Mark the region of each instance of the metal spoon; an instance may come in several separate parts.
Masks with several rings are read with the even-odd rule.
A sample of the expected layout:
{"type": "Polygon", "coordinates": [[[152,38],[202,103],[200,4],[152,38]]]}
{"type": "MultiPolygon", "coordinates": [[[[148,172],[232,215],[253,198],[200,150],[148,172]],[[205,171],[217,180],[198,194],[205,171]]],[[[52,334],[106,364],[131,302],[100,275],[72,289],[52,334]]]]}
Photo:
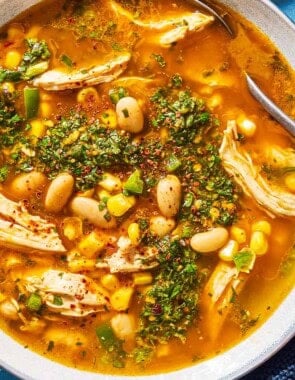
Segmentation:
{"type": "Polygon", "coordinates": [[[253,97],[257,100],[268,113],[276,120],[295,138],[295,121],[286,114],[263,92],[249,75],[249,74],[245,73],[246,80],[248,88],[253,97]]]}
{"type": "Polygon", "coordinates": [[[234,36],[234,32],[230,26],[224,19],[223,17],[216,12],[213,8],[202,1],[198,0],[191,0],[191,2],[196,4],[208,11],[211,14],[216,17],[225,28],[232,37],[234,36]]]}
{"type": "MultiPolygon", "coordinates": [[[[245,73],[246,80],[248,88],[253,97],[259,102],[266,111],[286,129],[291,135],[295,137],[295,121],[286,114],[263,92],[249,75],[250,74],[245,73]]],[[[208,5],[202,1],[198,0],[191,0],[191,2],[195,3],[206,10],[217,18],[226,29],[231,36],[234,37],[234,32],[230,25],[226,22],[222,16],[218,14],[215,10],[208,5]]]]}

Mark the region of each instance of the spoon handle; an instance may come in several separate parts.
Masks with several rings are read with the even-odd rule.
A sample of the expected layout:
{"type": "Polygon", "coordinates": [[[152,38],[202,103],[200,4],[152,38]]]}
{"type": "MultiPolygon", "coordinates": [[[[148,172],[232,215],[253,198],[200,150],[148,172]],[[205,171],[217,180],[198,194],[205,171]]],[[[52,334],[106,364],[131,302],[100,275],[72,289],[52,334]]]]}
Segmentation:
{"type": "Polygon", "coordinates": [[[276,120],[295,138],[295,121],[285,113],[269,98],[265,94],[258,86],[250,76],[246,73],[245,73],[247,85],[249,90],[252,95],[263,107],[272,117],[276,120]]]}

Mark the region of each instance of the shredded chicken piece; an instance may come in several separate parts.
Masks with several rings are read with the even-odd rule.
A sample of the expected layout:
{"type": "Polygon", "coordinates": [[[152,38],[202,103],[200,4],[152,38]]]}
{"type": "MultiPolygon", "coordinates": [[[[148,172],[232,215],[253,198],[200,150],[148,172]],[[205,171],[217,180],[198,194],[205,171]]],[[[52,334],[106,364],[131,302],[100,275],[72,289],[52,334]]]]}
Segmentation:
{"type": "Polygon", "coordinates": [[[39,291],[40,296],[50,310],[65,316],[77,317],[81,317],[98,312],[105,311],[109,306],[108,297],[108,293],[88,277],[78,274],[74,274],[56,270],[49,270],[40,277],[33,276],[26,279],[26,289],[30,292],[39,291]],[[61,302],[55,302],[55,296],[60,296],[61,302]]]}
{"type": "Polygon", "coordinates": [[[266,162],[272,166],[273,167],[279,168],[290,167],[294,167],[295,169],[295,150],[291,148],[282,148],[278,146],[271,146],[267,148],[267,149],[264,153],[265,158],[266,156],[266,162]]]}
{"type": "Polygon", "coordinates": [[[66,250],[56,231],[56,226],[40,217],[29,213],[26,208],[21,202],[17,203],[10,200],[0,193],[0,216],[6,220],[0,218],[0,244],[10,248],[11,247],[20,246],[44,251],[61,252],[65,252],[66,250]]]}
{"type": "Polygon", "coordinates": [[[147,247],[140,251],[137,247],[132,246],[130,238],[124,237],[120,237],[117,243],[118,249],[116,252],[109,256],[104,257],[101,261],[97,263],[96,267],[101,268],[108,268],[111,273],[123,272],[135,272],[150,269],[155,267],[159,264],[156,259],[156,256],[158,252],[156,248],[151,247],[147,247]]]}
{"type": "Polygon", "coordinates": [[[203,318],[202,322],[211,340],[215,340],[218,336],[227,317],[232,307],[232,298],[241,292],[246,282],[248,275],[244,273],[239,273],[237,269],[233,264],[220,261],[217,265],[210,277],[204,289],[201,301],[201,305],[203,314],[203,318]]]}
{"type": "Polygon", "coordinates": [[[245,152],[239,149],[238,143],[235,139],[237,135],[235,121],[229,121],[226,129],[224,132],[223,140],[219,151],[225,170],[234,177],[235,181],[241,186],[245,194],[255,199],[259,206],[271,216],[295,216],[295,195],[287,192],[280,188],[267,182],[259,173],[257,169],[253,164],[251,157],[245,152]]]}
{"type": "Polygon", "coordinates": [[[81,87],[95,85],[110,82],[124,72],[131,57],[130,53],[125,53],[116,57],[105,63],[90,68],[86,68],[69,72],[63,72],[59,70],[50,70],[37,77],[33,81],[33,85],[49,91],[55,91],[79,88],[81,87]]]}
{"type": "Polygon", "coordinates": [[[164,47],[170,47],[174,43],[180,40],[185,38],[188,33],[202,30],[206,26],[214,21],[214,17],[206,15],[200,12],[188,13],[176,17],[170,18],[163,20],[146,22],[140,20],[136,18],[128,11],[122,7],[114,1],[111,4],[113,10],[118,14],[125,17],[135,24],[143,28],[152,29],[159,32],[153,39],[152,42],[157,43],[164,47]]]}

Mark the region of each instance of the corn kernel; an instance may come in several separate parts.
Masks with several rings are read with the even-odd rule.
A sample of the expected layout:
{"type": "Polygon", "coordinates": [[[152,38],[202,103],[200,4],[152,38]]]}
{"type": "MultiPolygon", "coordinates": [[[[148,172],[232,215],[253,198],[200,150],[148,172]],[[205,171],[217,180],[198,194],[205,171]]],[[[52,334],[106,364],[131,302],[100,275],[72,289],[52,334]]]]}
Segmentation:
{"type": "Polygon", "coordinates": [[[23,263],[20,257],[17,256],[12,254],[13,255],[9,255],[5,261],[5,266],[8,268],[19,266],[24,264],[23,263]]]}
{"type": "Polygon", "coordinates": [[[198,92],[202,95],[210,95],[214,92],[213,91],[212,87],[205,85],[199,89],[198,92]]]}
{"type": "Polygon", "coordinates": [[[104,249],[105,245],[105,243],[101,236],[99,236],[97,232],[93,231],[79,242],[78,247],[78,248],[81,253],[82,254],[88,258],[93,258],[96,254],[104,249]]]}
{"type": "Polygon", "coordinates": [[[21,62],[22,56],[18,51],[12,50],[6,53],[4,64],[8,69],[15,69],[19,64],[21,62]]]}
{"type": "Polygon", "coordinates": [[[194,201],[194,206],[197,210],[201,208],[202,204],[202,200],[200,199],[198,199],[194,201]]]}
{"type": "Polygon", "coordinates": [[[96,261],[95,259],[80,258],[76,258],[68,262],[68,266],[71,271],[75,273],[82,271],[86,271],[93,270],[95,269],[96,261]]]}
{"type": "Polygon", "coordinates": [[[285,181],[284,181],[286,186],[291,192],[295,193],[295,173],[291,173],[293,174],[290,174],[285,177],[285,181]]]}
{"type": "Polygon", "coordinates": [[[221,105],[223,101],[223,99],[221,95],[219,94],[214,94],[209,100],[208,98],[207,104],[209,108],[213,109],[221,105]]]}
{"type": "Polygon", "coordinates": [[[239,132],[243,134],[243,135],[247,137],[253,137],[256,131],[256,124],[251,120],[245,117],[245,115],[241,115],[236,119],[239,132]]]}
{"type": "Polygon", "coordinates": [[[126,197],[128,201],[132,207],[136,204],[136,197],[134,196],[129,196],[127,197],[126,197]]]}
{"type": "Polygon", "coordinates": [[[23,27],[19,24],[14,24],[10,26],[7,32],[8,40],[10,41],[19,39],[23,39],[24,35],[23,27]]]}
{"type": "Polygon", "coordinates": [[[9,93],[13,93],[15,91],[15,87],[13,83],[9,82],[4,82],[2,85],[2,90],[9,93]]]}
{"type": "Polygon", "coordinates": [[[108,290],[110,291],[114,291],[118,288],[120,284],[118,279],[116,275],[112,274],[107,274],[103,276],[102,276],[101,280],[101,284],[108,290]]]}
{"type": "Polygon", "coordinates": [[[160,130],[160,139],[163,144],[167,141],[168,137],[168,129],[164,127],[163,126],[160,130]]]}
{"type": "Polygon", "coordinates": [[[97,191],[98,198],[101,200],[106,200],[111,197],[111,194],[107,191],[103,189],[101,189],[97,191]]]}
{"type": "Polygon", "coordinates": [[[212,206],[209,212],[212,219],[214,220],[218,219],[218,218],[220,214],[219,210],[217,209],[219,208],[213,207],[212,206]]]}
{"type": "Polygon", "coordinates": [[[171,352],[171,347],[167,344],[161,344],[157,346],[157,349],[156,353],[157,357],[163,357],[168,356],[171,352]]]}
{"type": "Polygon", "coordinates": [[[51,104],[47,102],[42,101],[39,106],[39,111],[41,116],[45,118],[49,118],[52,114],[53,111],[52,108],[51,104]]]}
{"type": "Polygon", "coordinates": [[[226,261],[232,261],[233,257],[234,254],[238,252],[239,246],[237,241],[233,240],[229,240],[225,246],[219,250],[219,251],[218,255],[221,260],[226,261]]]}
{"type": "Polygon", "coordinates": [[[119,311],[124,311],[128,309],[131,301],[134,290],[132,287],[122,287],[114,292],[111,296],[110,299],[111,306],[112,306],[114,310],[119,311]]]}
{"type": "Polygon", "coordinates": [[[202,169],[202,165],[199,163],[195,164],[194,163],[193,170],[196,172],[198,172],[202,169]]]}
{"type": "Polygon", "coordinates": [[[149,272],[144,272],[140,273],[134,273],[133,276],[133,281],[134,285],[148,285],[152,283],[153,278],[151,273],[149,272]]]}
{"type": "Polygon", "coordinates": [[[46,101],[51,102],[54,100],[51,94],[47,92],[43,91],[40,91],[40,99],[41,101],[45,101],[46,103],[46,101]]]}
{"type": "Polygon", "coordinates": [[[125,214],[134,204],[133,199],[135,197],[126,197],[121,193],[116,195],[109,198],[107,202],[107,207],[110,214],[114,216],[119,217],[125,214]]]}
{"type": "Polygon", "coordinates": [[[239,244],[245,243],[247,239],[246,232],[245,230],[237,226],[232,226],[230,230],[230,234],[232,238],[232,239],[236,240],[239,244]]]}
{"type": "Polygon", "coordinates": [[[252,224],[252,231],[260,231],[264,233],[268,236],[270,236],[271,232],[271,225],[268,221],[262,220],[261,220],[252,224]]]}
{"type": "Polygon", "coordinates": [[[30,123],[31,128],[29,131],[29,135],[34,136],[37,138],[40,138],[44,136],[46,132],[46,127],[42,121],[43,120],[37,119],[33,119],[35,120],[31,120],[30,123]]]}
{"type": "Polygon", "coordinates": [[[83,191],[79,191],[77,194],[77,196],[81,197],[92,198],[94,194],[95,190],[93,187],[92,189],[90,189],[83,191]]]}
{"type": "Polygon", "coordinates": [[[121,180],[117,177],[109,173],[104,173],[103,176],[102,180],[99,183],[100,186],[105,190],[112,192],[120,191],[122,189],[122,185],[121,180]]]}
{"type": "Polygon", "coordinates": [[[70,145],[74,143],[79,138],[80,134],[81,133],[77,130],[75,130],[64,139],[63,142],[64,145],[70,145]]]}
{"type": "Polygon", "coordinates": [[[148,286],[141,286],[137,289],[139,290],[141,294],[146,295],[152,288],[152,286],[150,285],[146,285],[148,286]]]}
{"type": "Polygon", "coordinates": [[[43,120],[43,124],[47,127],[50,128],[54,126],[54,122],[51,120],[43,120]]]}
{"type": "Polygon", "coordinates": [[[35,25],[31,27],[26,34],[26,38],[35,38],[39,35],[38,34],[42,27],[39,25],[35,25]]]}
{"type": "Polygon", "coordinates": [[[78,238],[82,235],[83,231],[83,228],[81,219],[77,217],[68,217],[63,220],[63,232],[66,238],[67,238],[72,241],[78,238]]]}
{"type": "Polygon", "coordinates": [[[131,223],[128,227],[128,236],[131,241],[132,245],[136,246],[137,245],[139,244],[140,240],[140,228],[138,223],[131,223]]]}
{"type": "Polygon", "coordinates": [[[98,93],[97,93],[96,89],[92,87],[87,87],[89,88],[85,88],[79,91],[77,95],[77,99],[78,103],[84,103],[91,102],[89,103],[97,102],[99,99],[98,93]]]}
{"type": "Polygon", "coordinates": [[[254,231],[251,236],[250,243],[250,247],[257,256],[259,256],[263,255],[267,252],[268,248],[268,243],[266,235],[263,232],[259,231],[254,231]]]}
{"type": "Polygon", "coordinates": [[[101,119],[102,123],[106,125],[108,127],[112,129],[116,128],[117,126],[117,116],[116,112],[112,109],[107,109],[109,110],[104,111],[102,115],[101,114],[101,119]]]}

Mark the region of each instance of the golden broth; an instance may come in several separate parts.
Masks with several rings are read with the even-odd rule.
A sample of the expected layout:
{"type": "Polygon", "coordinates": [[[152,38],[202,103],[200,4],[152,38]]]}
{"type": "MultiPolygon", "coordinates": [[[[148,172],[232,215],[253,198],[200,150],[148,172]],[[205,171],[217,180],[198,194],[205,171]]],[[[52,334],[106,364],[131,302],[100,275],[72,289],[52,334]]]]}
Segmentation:
{"type": "MultiPolygon", "coordinates": [[[[189,89],[194,96],[204,100],[210,112],[219,122],[214,124],[215,134],[222,133],[228,121],[243,115],[255,123],[256,130],[252,137],[244,136],[242,148],[250,153],[257,168],[271,163],[265,154],[269,146],[294,149],[294,141],[261,107],[248,93],[243,75],[244,69],[258,79],[262,88],[291,116],[295,117],[295,82],[294,73],[267,38],[245,19],[231,11],[237,35],[233,40],[217,21],[166,48],[152,41],[153,31],[137,25],[123,15],[113,11],[109,2],[98,1],[68,2],[50,1],[31,9],[3,29],[0,44],[0,67],[7,67],[7,57],[11,51],[24,55],[26,38],[45,40],[51,53],[49,69],[57,68],[66,73],[103,63],[115,54],[120,55],[122,51],[130,51],[132,56],[122,77],[139,77],[153,79],[149,83],[138,81],[129,85],[127,81],[105,83],[95,86],[97,96],[77,105],[78,88],[61,91],[47,91],[41,88],[39,110],[36,118],[45,127],[40,139],[73,109],[77,112],[83,112],[92,120],[101,119],[105,112],[116,109],[109,96],[110,89],[120,86],[127,88],[129,95],[138,100],[146,120],[143,132],[133,135],[134,139],[143,143],[152,136],[158,141],[165,140],[166,127],[153,129],[151,121],[155,116],[155,105],[149,99],[159,88],[167,86],[173,75],[178,74],[183,78],[182,89],[189,89]]],[[[295,228],[294,218],[271,217],[239,189],[234,194],[238,196],[233,207],[234,217],[225,227],[229,232],[231,224],[239,226],[246,232],[246,241],[240,243],[239,248],[249,247],[252,225],[259,220],[267,221],[271,227],[267,253],[257,257],[246,284],[240,293],[233,296],[228,305],[229,312],[216,339],[210,336],[210,323],[214,324],[215,313],[209,322],[203,314],[204,304],[203,289],[219,260],[217,252],[197,258],[199,284],[195,291],[199,294],[198,312],[185,334],[187,340],[170,339],[164,344],[156,345],[154,354],[146,362],[134,363],[133,348],[144,345],[142,339],[128,338],[123,345],[128,357],[124,363],[115,366],[96,335],[95,329],[118,314],[118,310],[107,310],[79,318],[67,317],[44,309],[27,311],[28,292],[22,282],[27,276],[40,275],[48,269],[71,272],[68,254],[47,254],[43,252],[1,248],[0,267],[0,303],[13,298],[19,302],[22,318],[10,318],[4,313],[0,320],[1,328],[28,348],[65,365],[97,372],[135,375],[165,372],[184,367],[222,352],[243,339],[269,317],[293,286],[295,273],[293,248],[295,228]],[[34,319],[43,322],[38,328],[23,328],[34,319]]],[[[2,194],[15,201],[26,198],[29,210],[55,223],[67,251],[76,251],[80,241],[92,231],[117,239],[128,234],[128,225],[160,214],[154,184],[144,196],[136,195],[136,205],[118,220],[118,228],[109,232],[85,222],[82,236],[72,240],[65,237],[63,221],[66,216],[72,215],[68,204],[57,214],[46,211],[44,202],[51,180],[47,180],[28,197],[17,194],[13,188],[14,166],[2,184],[2,194]]],[[[172,18],[194,9],[181,0],[173,2],[142,0],[136,2],[120,2],[123,7],[145,21],[172,18]]],[[[122,311],[134,317],[138,330],[145,295],[154,284],[134,285],[133,275],[129,273],[115,274],[120,287],[135,289],[130,305],[122,311]]],[[[87,275],[99,284],[107,269],[91,268],[71,271],[87,275]]],[[[24,87],[29,84],[24,80],[13,84],[20,95],[16,98],[16,108],[20,115],[25,114],[22,92],[24,87]]],[[[106,170],[125,182],[133,170],[116,165],[106,170]]],[[[220,224],[207,215],[200,225],[198,220],[193,227],[194,234],[220,224]]],[[[287,191],[283,177],[270,179],[287,191]]],[[[96,186],[90,197],[97,199],[102,188],[96,186]]],[[[168,173],[162,169],[155,174],[157,181],[168,173]]],[[[109,256],[115,252],[115,244],[105,247],[109,256]]],[[[158,269],[149,269],[154,282],[158,269]]],[[[213,138],[211,132],[204,132],[203,139],[213,138]]],[[[1,147],[2,157],[6,157],[5,148],[1,147]]],[[[218,210],[220,203],[212,212],[224,212],[218,210]]],[[[46,175],[52,174],[43,166],[46,175]]],[[[176,227],[180,219],[175,215],[176,227]]],[[[73,193],[85,190],[76,188],[73,193]]],[[[89,257],[96,260],[99,254],[89,257]]],[[[144,152],[147,161],[150,157],[144,152]]]]}

